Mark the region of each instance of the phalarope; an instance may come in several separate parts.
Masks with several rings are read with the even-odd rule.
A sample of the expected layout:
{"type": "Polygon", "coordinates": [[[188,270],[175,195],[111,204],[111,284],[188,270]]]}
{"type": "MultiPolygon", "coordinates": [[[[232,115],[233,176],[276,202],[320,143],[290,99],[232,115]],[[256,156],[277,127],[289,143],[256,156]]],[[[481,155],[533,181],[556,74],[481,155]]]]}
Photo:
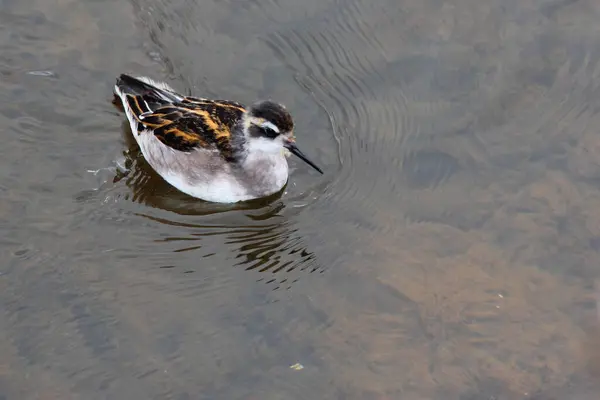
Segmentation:
{"type": "Polygon", "coordinates": [[[213,100],[181,95],[165,83],[157,82],[145,77],[134,77],[123,74],[117,80],[114,90],[122,104],[135,139],[144,157],[153,169],[172,186],[189,195],[211,202],[232,203],[264,197],[280,191],[288,180],[287,149],[322,174],[322,170],[306,157],[296,146],[293,131],[294,125],[291,115],[283,105],[270,101],[259,101],[248,109],[236,102],[225,100],[213,100]]]}

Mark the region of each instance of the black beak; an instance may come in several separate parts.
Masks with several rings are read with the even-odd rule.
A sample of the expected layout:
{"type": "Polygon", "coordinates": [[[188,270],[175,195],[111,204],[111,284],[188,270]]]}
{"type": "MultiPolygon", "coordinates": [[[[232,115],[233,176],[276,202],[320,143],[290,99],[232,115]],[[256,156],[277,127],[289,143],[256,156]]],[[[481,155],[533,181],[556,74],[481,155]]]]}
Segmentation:
{"type": "Polygon", "coordinates": [[[291,153],[295,155],[301,159],[320,173],[323,174],[323,171],[304,155],[299,149],[294,142],[285,140],[284,147],[288,149],[291,153]]]}

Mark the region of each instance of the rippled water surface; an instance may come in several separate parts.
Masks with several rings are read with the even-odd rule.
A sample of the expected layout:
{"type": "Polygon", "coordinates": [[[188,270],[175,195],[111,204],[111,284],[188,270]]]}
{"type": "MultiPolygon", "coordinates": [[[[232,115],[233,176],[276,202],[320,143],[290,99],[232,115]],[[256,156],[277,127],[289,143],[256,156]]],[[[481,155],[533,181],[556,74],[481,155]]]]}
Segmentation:
{"type": "Polygon", "coordinates": [[[600,275],[600,3],[592,0],[221,0],[0,0],[0,357],[0,399],[433,399],[437,400],[520,399],[597,399],[600,392],[600,334],[597,328],[600,275]],[[322,177],[292,158],[289,186],[279,195],[237,206],[217,206],[192,199],[171,188],[144,162],[121,113],[111,104],[113,79],[123,71],[167,81],[182,92],[249,102],[268,97],[285,103],[296,119],[298,143],[326,172],[322,177]]]}

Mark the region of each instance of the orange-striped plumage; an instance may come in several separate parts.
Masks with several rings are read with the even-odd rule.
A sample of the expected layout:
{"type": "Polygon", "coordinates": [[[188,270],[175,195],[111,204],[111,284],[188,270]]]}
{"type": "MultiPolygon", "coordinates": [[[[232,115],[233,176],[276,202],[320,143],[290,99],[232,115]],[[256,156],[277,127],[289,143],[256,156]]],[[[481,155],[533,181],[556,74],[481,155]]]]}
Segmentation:
{"type": "MultiPolygon", "coordinates": [[[[143,87],[136,93],[125,93],[127,104],[133,116],[138,122],[138,134],[145,130],[152,130],[154,135],[164,144],[178,151],[188,151],[200,147],[208,149],[217,148],[226,159],[231,159],[233,155],[232,142],[232,132],[236,123],[240,120],[246,109],[240,104],[232,101],[222,100],[212,100],[186,96],[186,97],[173,93],[172,103],[161,105],[160,101],[164,100],[151,85],[138,85],[143,87]]],[[[130,81],[136,78],[122,78],[130,81]]]]}

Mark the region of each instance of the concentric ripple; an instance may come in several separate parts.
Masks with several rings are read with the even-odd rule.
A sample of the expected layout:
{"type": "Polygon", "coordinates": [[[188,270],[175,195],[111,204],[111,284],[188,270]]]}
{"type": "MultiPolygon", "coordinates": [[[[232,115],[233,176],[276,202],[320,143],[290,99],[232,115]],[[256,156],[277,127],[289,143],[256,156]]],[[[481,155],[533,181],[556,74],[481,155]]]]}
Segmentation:
{"type": "Polygon", "coordinates": [[[394,192],[397,176],[389,171],[390,166],[401,169],[404,156],[402,146],[412,136],[419,135],[419,126],[411,119],[401,82],[394,88],[380,73],[388,64],[386,52],[373,30],[374,26],[364,19],[366,15],[373,18],[385,15],[385,10],[395,6],[384,1],[375,2],[370,6],[357,1],[340,1],[317,13],[301,24],[290,24],[265,36],[264,41],[278,58],[293,72],[304,90],[312,94],[316,102],[326,110],[332,122],[332,129],[339,146],[340,161],[343,166],[326,192],[326,196],[344,207],[347,202],[354,204],[360,203],[365,213],[372,213],[377,207],[377,203],[394,192]],[[367,175],[379,170],[377,179],[370,179],[367,175]],[[368,197],[368,193],[379,193],[379,199],[368,197]],[[358,181],[363,187],[359,190],[355,187],[358,181]],[[396,153],[390,153],[390,149],[396,149],[396,153]],[[370,7],[367,13],[363,7],[370,7]],[[366,181],[370,187],[364,188],[366,181]]]}

